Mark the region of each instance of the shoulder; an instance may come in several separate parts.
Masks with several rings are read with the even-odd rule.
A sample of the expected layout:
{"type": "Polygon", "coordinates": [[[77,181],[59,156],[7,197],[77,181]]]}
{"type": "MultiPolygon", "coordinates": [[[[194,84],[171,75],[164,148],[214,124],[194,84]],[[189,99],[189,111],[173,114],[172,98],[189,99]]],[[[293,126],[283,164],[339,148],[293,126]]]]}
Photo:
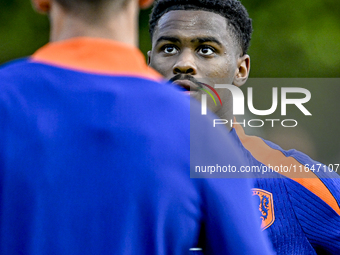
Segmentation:
{"type": "MultiPolygon", "coordinates": [[[[244,133],[242,127],[238,127],[236,130],[238,136],[242,144],[249,152],[255,164],[262,164],[268,167],[274,174],[278,174],[285,177],[285,184],[290,196],[295,196],[298,200],[302,199],[301,194],[307,194],[313,199],[320,199],[321,202],[330,207],[340,215],[340,176],[325,165],[312,159],[307,155],[294,149],[290,150],[285,150],[276,144],[255,136],[249,136],[244,133]]],[[[272,177],[272,175],[266,173],[267,177],[272,177]]]]}
{"type": "Polygon", "coordinates": [[[311,202],[314,204],[318,204],[318,207],[324,206],[326,208],[332,208],[340,216],[340,176],[332,169],[325,165],[312,159],[307,155],[294,149],[290,150],[284,150],[277,145],[269,141],[263,140],[272,149],[283,154],[277,158],[277,163],[286,166],[286,173],[284,168],[279,168],[284,170],[279,173],[289,178],[285,182],[286,188],[291,198],[301,202],[296,205],[302,206],[311,202]],[[301,201],[305,201],[302,204],[301,201]]]}
{"type": "Polygon", "coordinates": [[[0,84],[3,84],[6,80],[7,79],[18,77],[20,77],[22,73],[24,73],[26,72],[26,68],[29,64],[29,58],[20,58],[22,59],[13,60],[4,64],[3,63],[0,67],[0,72],[1,82],[0,84]]]}

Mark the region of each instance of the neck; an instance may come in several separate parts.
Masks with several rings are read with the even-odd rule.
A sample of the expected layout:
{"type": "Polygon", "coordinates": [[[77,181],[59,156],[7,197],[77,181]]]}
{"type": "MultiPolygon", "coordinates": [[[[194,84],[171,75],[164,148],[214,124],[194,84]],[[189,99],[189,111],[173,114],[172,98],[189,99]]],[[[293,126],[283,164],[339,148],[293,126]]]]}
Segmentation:
{"type": "Polygon", "coordinates": [[[227,120],[228,122],[226,125],[227,129],[230,131],[232,128],[231,124],[230,126],[231,121],[234,121],[233,108],[233,99],[231,94],[228,94],[227,97],[222,99],[223,105],[223,107],[215,113],[218,117],[224,120],[227,120]]]}
{"type": "Polygon", "coordinates": [[[138,6],[137,1],[129,1],[128,5],[118,12],[115,12],[103,10],[104,13],[95,17],[90,18],[85,15],[76,15],[72,13],[63,11],[65,10],[55,2],[52,6],[50,13],[51,26],[50,41],[55,42],[70,39],[76,37],[92,37],[108,39],[119,41],[134,46],[138,46],[138,6]]]}

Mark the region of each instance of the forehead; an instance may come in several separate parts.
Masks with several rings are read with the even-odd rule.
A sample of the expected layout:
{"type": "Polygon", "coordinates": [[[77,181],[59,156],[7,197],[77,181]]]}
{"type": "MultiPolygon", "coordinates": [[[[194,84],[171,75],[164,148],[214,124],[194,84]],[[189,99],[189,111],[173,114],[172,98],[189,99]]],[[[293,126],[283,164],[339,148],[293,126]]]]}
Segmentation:
{"type": "Polygon", "coordinates": [[[227,27],[227,19],[216,13],[206,11],[188,10],[174,10],[176,11],[171,11],[163,15],[159,20],[153,37],[153,42],[158,37],[166,35],[167,36],[189,37],[202,36],[212,36],[217,38],[221,40],[226,40],[231,37],[230,31],[227,27]]]}

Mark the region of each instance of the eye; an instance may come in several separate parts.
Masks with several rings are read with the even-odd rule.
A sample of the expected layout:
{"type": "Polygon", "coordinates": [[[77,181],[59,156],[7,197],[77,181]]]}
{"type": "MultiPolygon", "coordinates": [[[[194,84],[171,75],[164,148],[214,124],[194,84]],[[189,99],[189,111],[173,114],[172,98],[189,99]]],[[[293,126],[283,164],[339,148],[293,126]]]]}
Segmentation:
{"type": "Polygon", "coordinates": [[[204,56],[210,56],[214,54],[215,53],[215,49],[213,47],[209,46],[202,46],[198,49],[198,53],[204,56]]]}
{"type": "Polygon", "coordinates": [[[176,47],[173,45],[166,45],[162,47],[162,50],[165,54],[172,55],[176,54],[178,51],[177,47],[176,47]]]}

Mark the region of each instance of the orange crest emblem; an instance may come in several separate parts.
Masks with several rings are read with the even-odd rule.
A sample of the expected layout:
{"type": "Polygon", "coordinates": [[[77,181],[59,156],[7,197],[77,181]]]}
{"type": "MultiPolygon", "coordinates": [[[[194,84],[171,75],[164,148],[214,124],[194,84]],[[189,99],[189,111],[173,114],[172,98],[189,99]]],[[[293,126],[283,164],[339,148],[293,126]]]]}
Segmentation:
{"type": "Polygon", "coordinates": [[[261,213],[261,218],[262,222],[261,226],[262,230],[266,229],[267,228],[273,224],[275,220],[274,210],[273,199],[272,193],[266,191],[261,189],[253,188],[252,190],[252,194],[253,196],[257,196],[259,199],[259,210],[261,213]]]}

